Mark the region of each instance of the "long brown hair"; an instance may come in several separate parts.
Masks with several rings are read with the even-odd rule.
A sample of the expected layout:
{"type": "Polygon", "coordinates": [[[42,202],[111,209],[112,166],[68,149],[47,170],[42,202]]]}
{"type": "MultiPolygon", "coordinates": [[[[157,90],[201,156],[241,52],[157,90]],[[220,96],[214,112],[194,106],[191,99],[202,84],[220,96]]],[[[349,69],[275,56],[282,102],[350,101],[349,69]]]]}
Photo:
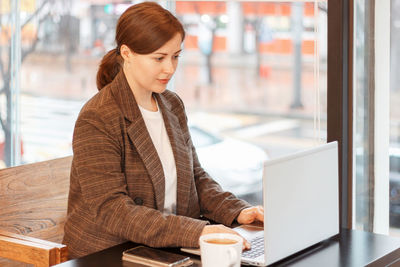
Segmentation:
{"type": "Polygon", "coordinates": [[[175,16],[155,2],[144,2],[130,7],[121,15],[118,21],[116,29],[116,40],[117,48],[110,50],[103,58],[100,64],[97,74],[97,88],[100,90],[114,79],[122,67],[123,60],[119,53],[119,49],[123,44],[127,46],[136,53],[141,54],[148,54],[154,52],[175,36],[176,33],[180,33],[183,41],[185,33],[182,25],[175,16]]]}

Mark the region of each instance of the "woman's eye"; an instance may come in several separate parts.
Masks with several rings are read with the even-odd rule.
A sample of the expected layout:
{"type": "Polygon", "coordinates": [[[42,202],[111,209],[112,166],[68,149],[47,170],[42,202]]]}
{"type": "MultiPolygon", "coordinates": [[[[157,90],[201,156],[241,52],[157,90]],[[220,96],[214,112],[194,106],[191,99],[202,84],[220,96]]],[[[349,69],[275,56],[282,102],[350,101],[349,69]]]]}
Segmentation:
{"type": "Polygon", "coordinates": [[[155,59],[158,61],[162,61],[163,59],[163,57],[159,57],[155,59]]]}
{"type": "Polygon", "coordinates": [[[178,59],[180,56],[181,55],[176,55],[175,54],[174,59],[178,59]]]}

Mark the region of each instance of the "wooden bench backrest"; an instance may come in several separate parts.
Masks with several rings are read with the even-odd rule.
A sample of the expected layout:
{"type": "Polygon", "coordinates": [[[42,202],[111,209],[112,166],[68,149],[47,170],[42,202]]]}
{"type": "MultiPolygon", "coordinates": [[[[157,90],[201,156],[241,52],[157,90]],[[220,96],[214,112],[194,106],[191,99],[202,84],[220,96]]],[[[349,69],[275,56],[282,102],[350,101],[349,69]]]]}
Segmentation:
{"type": "Polygon", "coordinates": [[[72,156],[63,158],[19,166],[0,170],[0,230],[4,230],[10,232],[37,238],[58,243],[61,243],[63,236],[63,230],[66,218],[69,187],[70,172],[72,156]]]}

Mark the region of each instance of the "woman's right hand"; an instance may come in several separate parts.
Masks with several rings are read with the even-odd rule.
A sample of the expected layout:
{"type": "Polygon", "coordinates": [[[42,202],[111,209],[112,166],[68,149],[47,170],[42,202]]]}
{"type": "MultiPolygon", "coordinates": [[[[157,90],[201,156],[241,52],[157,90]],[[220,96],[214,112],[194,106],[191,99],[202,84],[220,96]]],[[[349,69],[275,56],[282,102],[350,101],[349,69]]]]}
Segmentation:
{"type": "MultiPolygon", "coordinates": [[[[201,236],[208,234],[217,233],[224,233],[235,234],[240,236],[237,232],[221,224],[216,224],[218,225],[206,225],[203,229],[201,236]]],[[[243,248],[247,250],[251,248],[251,246],[249,242],[244,238],[241,236],[243,239],[243,248]]]]}

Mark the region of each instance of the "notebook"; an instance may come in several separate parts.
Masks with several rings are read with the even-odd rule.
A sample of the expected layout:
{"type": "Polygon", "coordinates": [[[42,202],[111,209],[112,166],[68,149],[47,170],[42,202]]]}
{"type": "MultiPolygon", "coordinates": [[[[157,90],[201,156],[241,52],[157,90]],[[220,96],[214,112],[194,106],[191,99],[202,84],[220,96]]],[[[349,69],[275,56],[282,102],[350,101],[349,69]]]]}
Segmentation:
{"type": "MultiPolygon", "coordinates": [[[[338,142],[331,142],[283,157],[269,160],[264,163],[263,172],[263,193],[264,217],[264,228],[243,225],[233,229],[253,244],[250,251],[244,251],[242,255],[242,263],[257,266],[265,266],[276,262],[327,239],[339,233],[338,150],[338,142]],[[261,247],[261,251],[257,253],[257,247],[261,247]]],[[[182,250],[191,253],[200,254],[199,250],[182,248],[182,250]]]]}

